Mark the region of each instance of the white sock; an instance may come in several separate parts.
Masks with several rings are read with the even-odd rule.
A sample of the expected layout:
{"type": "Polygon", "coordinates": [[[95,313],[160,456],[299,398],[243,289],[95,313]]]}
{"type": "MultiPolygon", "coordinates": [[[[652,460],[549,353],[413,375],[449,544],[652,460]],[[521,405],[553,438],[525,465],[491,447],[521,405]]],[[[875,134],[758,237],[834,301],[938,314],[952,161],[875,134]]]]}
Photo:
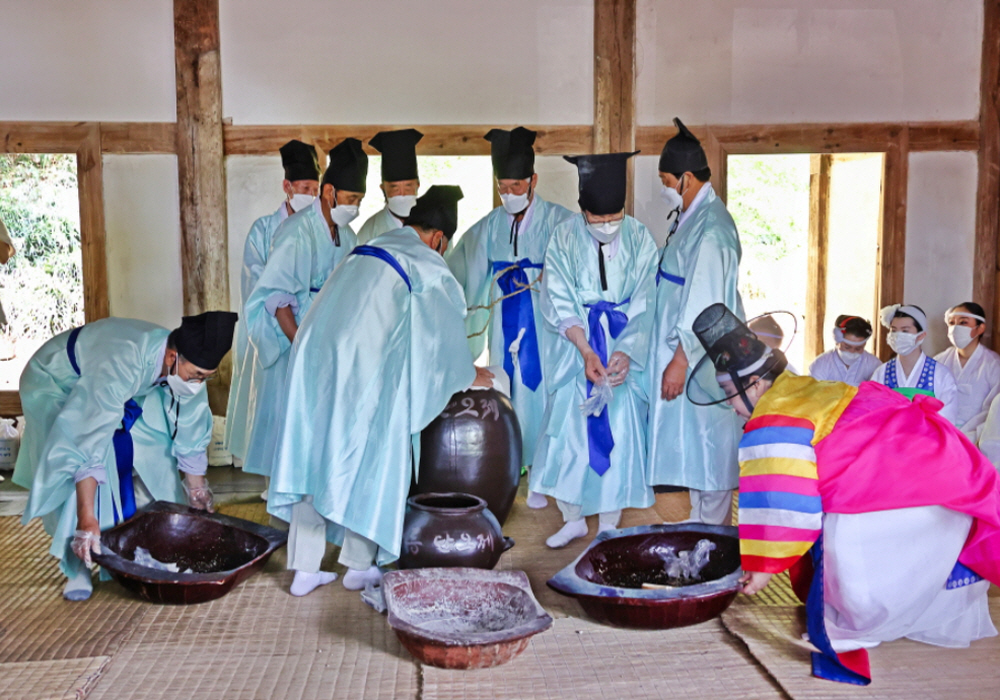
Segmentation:
{"type": "Polygon", "coordinates": [[[376,584],[382,581],[382,572],[378,567],[373,565],[366,570],[361,570],[349,568],[343,579],[343,584],[346,589],[351,590],[363,590],[368,583],[376,584]]]}
{"type": "Polygon", "coordinates": [[[63,589],[63,596],[66,600],[76,602],[87,600],[91,595],[93,590],[93,586],[90,569],[81,564],[74,576],[69,578],[63,589]]]}
{"type": "Polygon", "coordinates": [[[290,590],[291,595],[300,597],[306,595],[319,587],[335,581],[338,577],[338,573],[320,571],[315,573],[302,571],[296,571],[290,590]]]}
{"type": "Polygon", "coordinates": [[[526,503],[528,507],[532,509],[542,509],[548,506],[547,498],[542,494],[529,490],[526,503]]]}
{"type": "Polygon", "coordinates": [[[569,544],[572,540],[588,535],[588,528],[585,518],[579,520],[567,522],[558,532],[551,536],[546,541],[546,545],[551,548],[556,549],[564,547],[569,544]]]}

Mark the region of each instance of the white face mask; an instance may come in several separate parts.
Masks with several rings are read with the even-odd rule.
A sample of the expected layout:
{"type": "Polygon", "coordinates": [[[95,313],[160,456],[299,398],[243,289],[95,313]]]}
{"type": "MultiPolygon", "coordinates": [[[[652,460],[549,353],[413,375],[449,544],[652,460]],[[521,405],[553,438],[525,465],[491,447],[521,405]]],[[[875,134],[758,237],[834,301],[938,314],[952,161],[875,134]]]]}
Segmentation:
{"type": "Polygon", "coordinates": [[[299,212],[312,204],[315,200],[315,196],[304,194],[294,194],[288,201],[290,207],[292,208],[293,212],[299,212]]]}
{"type": "Polygon", "coordinates": [[[417,199],[416,195],[398,195],[387,198],[387,206],[390,212],[399,219],[405,218],[409,215],[411,210],[415,205],[417,199]]]}
{"type": "Polygon", "coordinates": [[[622,220],[600,223],[598,224],[587,223],[587,229],[591,236],[601,243],[604,244],[610,243],[620,232],[622,220]]]}
{"type": "Polygon", "coordinates": [[[973,339],[971,334],[973,329],[967,326],[953,325],[948,328],[948,336],[951,343],[959,349],[964,349],[971,343],[973,339]]]}
{"type": "Polygon", "coordinates": [[[522,195],[506,194],[500,194],[503,207],[508,214],[514,215],[519,214],[527,209],[529,202],[529,192],[522,195]]]}
{"type": "Polygon", "coordinates": [[[863,353],[854,353],[845,351],[838,348],[837,353],[842,362],[849,367],[858,361],[862,357],[863,353]]]}
{"type": "Polygon", "coordinates": [[[176,359],[173,371],[167,375],[166,380],[167,384],[175,397],[190,397],[199,393],[204,386],[204,382],[184,381],[177,373],[176,359]]]}
{"type": "Polygon", "coordinates": [[[667,205],[668,209],[680,211],[683,206],[683,199],[681,194],[675,189],[662,184],[660,195],[661,197],[667,205]]]}
{"type": "Polygon", "coordinates": [[[887,336],[887,341],[890,347],[899,355],[908,355],[922,344],[923,339],[918,339],[919,334],[906,333],[895,331],[890,331],[887,336]]]}
{"type": "Polygon", "coordinates": [[[338,226],[346,226],[358,216],[359,211],[359,207],[355,205],[338,205],[330,210],[331,219],[338,226]]]}

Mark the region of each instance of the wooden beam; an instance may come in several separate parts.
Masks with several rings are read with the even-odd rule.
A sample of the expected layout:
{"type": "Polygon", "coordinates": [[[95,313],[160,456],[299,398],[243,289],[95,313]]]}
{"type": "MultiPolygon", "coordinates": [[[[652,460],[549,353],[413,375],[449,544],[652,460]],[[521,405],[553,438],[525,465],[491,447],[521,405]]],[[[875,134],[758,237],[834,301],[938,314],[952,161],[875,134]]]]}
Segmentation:
{"type": "MultiPolygon", "coordinates": [[[[416,127],[424,136],[417,145],[418,155],[490,155],[490,143],[483,138],[492,126],[475,125],[223,125],[225,155],[276,155],[280,147],[293,138],[318,146],[320,150],[327,151],[346,137],[360,138],[369,154],[378,153],[366,143],[379,131],[416,127]]],[[[564,126],[527,126],[539,133],[533,148],[538,155],[568,155],[593,152],[593,127],[588,125],[564,126]]],[[[511,129],[518,125],[504,125],[497,128],[511,129]]]]}
{"type": "Polygon", "coordinates": [[[124,154],[157,153],[175,154],[177,149],[177,124],[170,122],[101,122],[101,148],[103,153],[124,154]]]}
{"type": "Polygon", "coordinates": [[[998,299],[997,275],[1000,270],[1000,168],[1000,0],[985,0],[981,76],[981,94],[979,154],[973,290],[973,298],[985,308],[987,317],[993,322],[987,324],[984,341],[996,348],[998,335],[996,330],[1000,325],[1000,306],[998,299]]]}
{"type": "MultiPolygon", "coordinates": [[[[908,129],[904,128],[896,134],[885,154],[883,183],[882,212],[880,223],[877,271],[876,310],[888,305],[903,302],[906,250],[906,222],[909,154],[908,129]]],[[[877,312],[875,318],[876,354],[884,361],[889,359],[891,352],[886,342],[885,330],[878,321],[877,312]]]]}
{"type": "MultiPolygon", "coordinates": [[[[712,130],[708,129],[702,142],[711,173],[711,182],[717,195],[723,202],[727,202],[728,156],[728,152],[715,135],[712,130]]],[[[662,149],[662,144],[656,152],[662,149]]]]}
{"type": "Polygon", "coordinates": [[[0,417],[10,418],[23,415],[23,411],[18,391],[0,391],[0,417]]]}
{"type": "Polygon", "coordinates": [[[228,309],[230,301],[228,268],[225,170],[224,161],[218,0],[174,0],[174,31],[177,108],[177,145],[181,224],[181,252],[185,314],[197,314],[207,310],[228,309]]]}
{"type": "Polygon", "coordinates": [[[90,125],[85,122],[0,122],[0,152],[9,153],[76,153],[83,141],[90,137],[90,125]]]}
{"type": "MultiPolygon", "coordinates": [[[[903,128],[910,130],[911,151],[931,151],[978,150],[980,125],[972,120],[948,122],[894,123],[785,124],[695,126],[690,128],[702,141],[714,136],[729,153],[740,154],[878,152],[886,151],[890,143],[903,128]]],[[[667,139],[677,133],[673,126],[643,126],[637,128],[636,147],[648,154],[658,153],[667,139]]]]}
{"type": "Polygon", "coordinates": [[[85,320],[89,322],[109,316],[108,273],[107,269],[105,215],[103,196],[103,175],[100,124],[90,122],[87,126],[88,134],[76,150],[78,194],[80,205],[80,231],[82,254],[82,268],[85,320]]]}
{"type": "Polygon", "coordinates": [[[828,245],[829,241],[830,197],[832,154],[811,155],[810,188],[809,233],[807,260],[807,290],[805,322],[805,354],[808,362],[824,352],[824,326],[826,310],[828,245]]]}
{"type": "MultiPolygon", "coordinates": [[[[631,152],[635,150],[636,130],[635,101],[636,13],[636,0],[594,0],[594,123],[593,152],[600,153],[631,152]]],[[[626,212],[632,215],[634,208],[634,186],[627,187],[626,212]]],[[[628,181],[634,180],[634,161],[630,160],[628,166],[628,181]]]]}

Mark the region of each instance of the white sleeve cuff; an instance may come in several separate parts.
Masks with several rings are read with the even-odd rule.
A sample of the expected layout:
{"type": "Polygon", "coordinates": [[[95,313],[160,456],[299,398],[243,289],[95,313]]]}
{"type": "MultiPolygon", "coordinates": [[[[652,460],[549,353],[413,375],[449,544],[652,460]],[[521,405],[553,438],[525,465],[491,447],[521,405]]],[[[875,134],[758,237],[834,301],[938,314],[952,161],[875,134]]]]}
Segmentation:
{"type": "Polygon", "coordinates": [[[566,332],[571,328],[577,326],[586,329],[582,321],[579,317],[573,316],[559,322],[558,332],[562,337],[566,338],[566,332]]]}
{"type": "Polygon", "coordinates": [[[291,307],[294,314],[298,314],[299,307],[295,296],[284,292],[272,294],[265,302],[265,309],[269,315],[274,316],[279,308],[287,307],[291,307]]]}
{"type": "Polygon", "coordinates": [[[186,455],[177,454],[176,457],[178,464],[178,469],[182,472],[197,476],[204,476],[207,471],[208,461],[207,452],[200,452],[186,455]]]}
{"type": "Polygon", "coordinates": [[[94,478],[98,484],[103,484],[107,483],[107,475],[104,466],[100,464],[93,464],[81,467],[76,472],[74,476],[74,482],[78,483],[88,478],[94,478]]]}

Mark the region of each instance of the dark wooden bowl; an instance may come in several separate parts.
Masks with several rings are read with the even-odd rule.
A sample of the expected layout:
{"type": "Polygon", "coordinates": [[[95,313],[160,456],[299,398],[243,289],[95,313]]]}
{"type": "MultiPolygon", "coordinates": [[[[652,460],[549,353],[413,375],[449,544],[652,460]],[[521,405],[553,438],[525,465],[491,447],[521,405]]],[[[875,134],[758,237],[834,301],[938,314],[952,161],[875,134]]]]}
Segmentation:
{"type": "Polygon", "coordinates": [[[94,556],[94,560],[108,571],[123,587],[147,601],[166,604],[191,604],[209,601],[223,596],[235,586],[263,568],[271,554],[286,543],[287,533],[248,521],[219,514],[212,514],[173,503],[157,501],[140,510],[131,519],[101,533],[102,554],[94,556]],[[177,564],[181,571],[190,569],[192,573],[175,573],[142,566],[133,561],[137,547],[145,548],[158,561],[177,564]]]}
{"type": "Polygon", "coordinates": [[[718,616],[731,604],[740,589],[738,580],[741,575],[738,529],[734,527],[684,523],[686,524],[644,526],[600,533],[580,557],[547,582],[549,586],[560,593],[576,597],[587,614],[600,622],[622,627],[645,629],[664,629],[698,624],[718,616]],[[717,544],[698,582],[666,590],[640,588],[642,580],[652,580],[663,567],[663,559],[656,553],[664,546],[674,547],[677,552],[690,550],[703,538],[717,544]]]}
{"type": "Polygon", "coordinates": [[[553,621],[533,596],[526,573],[519,571],[494,571],[472,568],[434,568],[393,571],[385,574],[382,585],[390,625],[405,648],[420,662],[441,668],[458,669],[488,668],[508,662],[526,648],[532,636],[549,628],[553,621]]]}

